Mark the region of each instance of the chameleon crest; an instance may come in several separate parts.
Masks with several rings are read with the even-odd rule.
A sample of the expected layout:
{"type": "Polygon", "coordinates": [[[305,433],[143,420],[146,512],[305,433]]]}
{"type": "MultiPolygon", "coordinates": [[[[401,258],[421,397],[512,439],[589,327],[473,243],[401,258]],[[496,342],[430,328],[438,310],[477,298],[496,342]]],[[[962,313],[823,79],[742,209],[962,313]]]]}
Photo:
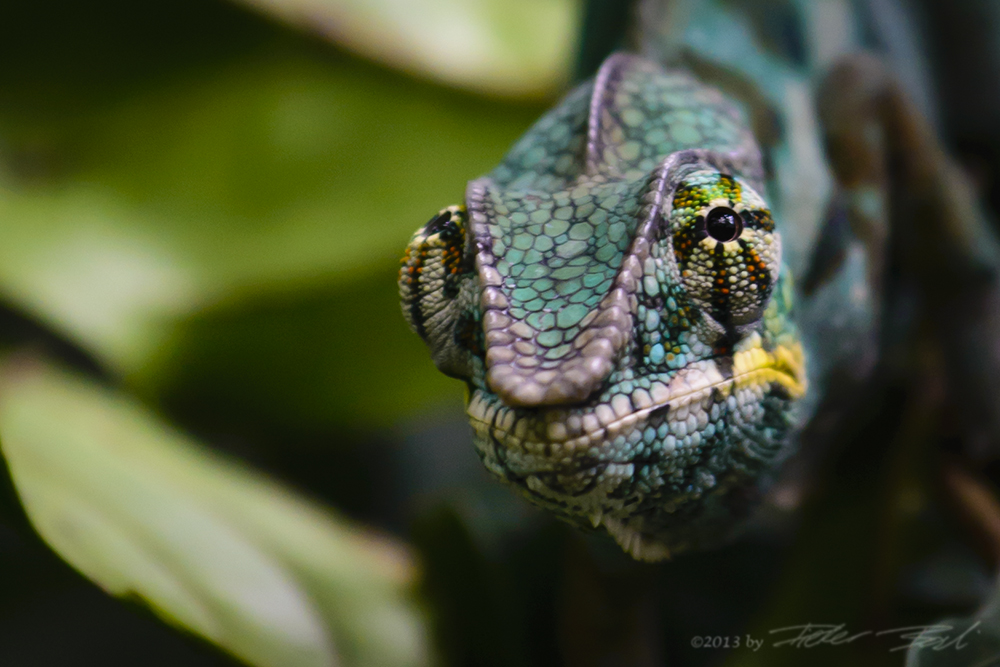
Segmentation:
{"type": "Polygon", "coordinates": [[[684,548],[706,546],[726,539],[740,523],[785,452],[796,400],[805,392],[803,353],[792,321],[790,280],[781,266],[781,239],[763,197],[761,157],[740,110],[718,92],[683,72],[666,70],[637,56],[617,54],[607,60],[593,82],[584,84],[535,124],[492,173],[469,184],[465,205],[446,208],[415,234],[404,257],[399,283],[404,315],[427,343],[438,368],[468,384],[468,412],[478,453],[489,470],[538,504],[581,526],[603,527],[634,557],[654,561],[684,548]]]}

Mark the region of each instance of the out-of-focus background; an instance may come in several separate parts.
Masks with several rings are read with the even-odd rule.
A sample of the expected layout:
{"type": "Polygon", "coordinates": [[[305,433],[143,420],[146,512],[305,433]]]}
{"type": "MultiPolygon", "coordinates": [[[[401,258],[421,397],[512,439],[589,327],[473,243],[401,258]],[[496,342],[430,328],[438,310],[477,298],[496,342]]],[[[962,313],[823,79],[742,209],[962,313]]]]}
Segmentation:
{"type": "MultiPolygon", "coordinates": [[[[918,467],[890,445],[873,457],[870,443],[905,439],[923,427],[901,388],[884,387],[836,464],[827,490],[807,508],[797,530],[750,536],[732,547],[655,567],[631,563],[606,541],[580,535],[527,505],[487,477],[468,442],[460,384],[439,374],[399,313],[395,283],[399,255],[411,233],[439,208],[462,200],[466,182],[493,167],[513,141],[601,54],[581,48],[612,44],[626,17],[625,3],[572,0],[175,0],[71,2],[7,2],[0,12],[0,433],[8,471],[0,510],[0,665],[605,665],[801,664],[803,652],[753,653],[691,648],[692,636],[766,636],[770,629],[805,622],[844,623],[856,629],[895,627],[971,613],[993,590],[989,566],[919,484],[918,467]]],[[[936,88],[940,129],[993,211],[999,202],[1000,8],[987,2],[912,2],[936,88]]],[[[817,664],[902,664],[890,642],[859,642],[809,651],[817,664]]]]}

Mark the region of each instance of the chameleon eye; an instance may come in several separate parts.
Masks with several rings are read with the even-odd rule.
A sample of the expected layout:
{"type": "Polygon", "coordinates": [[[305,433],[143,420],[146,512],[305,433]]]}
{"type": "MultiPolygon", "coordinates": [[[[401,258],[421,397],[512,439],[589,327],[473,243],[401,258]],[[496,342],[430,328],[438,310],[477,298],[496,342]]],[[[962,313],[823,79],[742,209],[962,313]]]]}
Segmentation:
{"type": "Polygon", "coordinates": [[[419,334],[430,348],[434,362],[442,372],[457,377],[470,377],[472,356],[482,355],[482,330],[475,305],[474,291],[475,281],[472,259],[466,249],[468,217],[464,206],[451,206],[439,212],[414,234],[401,262],[398,284],[403,313],[413,331],[419,334]]]}
{"type": "Polygon", "coordinates": [[[731,208],[718,206],[712,209],[706,217],[706,231],[711,237],[720,242],[725,243],[737,239],[743,231],[743,221],[741,216],[731,208]]]}
{"type": "Polygon", "coordinates": [[[692,304],[724,328],[751,324],[761,317],[770,297],[780,261],[780,239],[774,228],[774,223],[763,199],[746,184],[730,175],[709,171],[698,171],[682,181],[675,192],[669,226],[672,232],[673,250],[683,287],[692,304]]]}

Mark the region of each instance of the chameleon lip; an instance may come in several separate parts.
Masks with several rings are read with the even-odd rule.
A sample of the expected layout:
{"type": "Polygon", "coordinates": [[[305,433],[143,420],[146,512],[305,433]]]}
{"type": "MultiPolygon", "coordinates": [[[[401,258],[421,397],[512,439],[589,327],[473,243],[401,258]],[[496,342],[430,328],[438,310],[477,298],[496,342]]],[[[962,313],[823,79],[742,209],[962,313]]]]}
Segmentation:
{"type": "Polygon", "coordinates": [[[629,430],[657,410],[670,409],[672,418],[678,421],[687,420],[690,406],[709,398],[714,391],[776,384],[782,386],[793,399],[801,397],[807,390],[802,346],[797,342],[790,346],[778,345],[771,353],[757,346],[733,354],[732,376],[723,377],[714,359],[695,362],[681,369],[667,382],[653,382],[648,389],[636,389],[629,395],[621,394],[608,403],[602,403],[574,413],[571,409],[545,408],[518,418],[513,408],[497,401],[492,404],[484,398],[482,390],[476,390],[469,402],[467,413],[474,423],[487,429],[491,436],[501,439],[505,445],[520,445],[526,448],[558,446],[567,454],[574,449],[608,441],[629,430]],[[568,421],[575,418],[584,425],[582,434],[571,436],[567,429],[568,421]],[[648,404],[637,407],[635,403],[644,403],[648,397],[648,404]]]}

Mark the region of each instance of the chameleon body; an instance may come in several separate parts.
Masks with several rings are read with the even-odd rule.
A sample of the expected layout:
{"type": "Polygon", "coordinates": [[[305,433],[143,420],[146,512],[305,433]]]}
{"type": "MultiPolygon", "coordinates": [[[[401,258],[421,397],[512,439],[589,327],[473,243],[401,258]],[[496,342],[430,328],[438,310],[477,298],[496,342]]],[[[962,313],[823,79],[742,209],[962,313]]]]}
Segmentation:
{"type": "MultiPolygon", "coordinates": [[[[465,204],[444,209],[412,237],[398,275],[403,314],[428,345],[438,369],[465,382],[475,448],[488,470],[533,501],[574,524],[606,530],[631,556],[648,561],[730,540],[805,438],[813,451],[844,413],[839,407],[869,377],[877,356],[884,261],[890,222],[958,266],[996,262],[970,259],[992,236],[974,215],[938,145],[885,71],[862,58],[836,71],[821,93],[830,113],[814,101],[810,75],[858,46],[847,32],[826,31],[810,3],[701,2],[643,3],[644,53],[610,55],[592,81],[581,84],[535,124],[491,173],[468,184],[465,204]],[[736,9],[770,6],[760,26],[787,25],[772,14],[783,7],[804,24],[797,34],[814,35],[811,51],[747,28],[751,18],[736,9]],[[676,20],[685,6],[699,8],[684,21],[676,20]],[[892,201],[901,192],[912,201],[892,201]]],[[[946,270],[960,286],[961,271],[918,259],[915,274],[933,267],[927,284],[940,284],[946,270]]]]}

